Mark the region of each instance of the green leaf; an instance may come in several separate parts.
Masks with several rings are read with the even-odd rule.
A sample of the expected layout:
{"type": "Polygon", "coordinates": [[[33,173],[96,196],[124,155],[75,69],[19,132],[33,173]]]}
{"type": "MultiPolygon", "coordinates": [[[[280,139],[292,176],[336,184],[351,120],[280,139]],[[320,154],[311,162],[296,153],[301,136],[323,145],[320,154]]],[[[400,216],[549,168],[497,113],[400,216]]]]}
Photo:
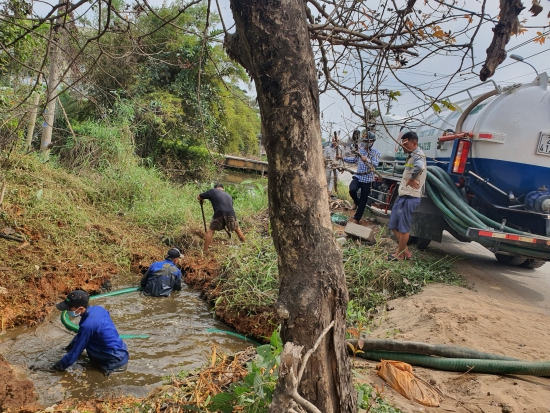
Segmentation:
{"type": "Polygon", "coordinates": [[[212,397],[210,407],[209,405],[209,410],[213,411],[217,410],[226,413],[230,413],[233,411],[233,407],[232,402],[236,401],[236,397],[234,394],[226,393],[220,393],[212,397]]]}
{"type": "Polygon", "coordinates": [[[432,108],[433,108],[435,112],[440,113],[441,111],[441,109],[439,105],[438,106],[435,102],[432,104],[432,108]]]}

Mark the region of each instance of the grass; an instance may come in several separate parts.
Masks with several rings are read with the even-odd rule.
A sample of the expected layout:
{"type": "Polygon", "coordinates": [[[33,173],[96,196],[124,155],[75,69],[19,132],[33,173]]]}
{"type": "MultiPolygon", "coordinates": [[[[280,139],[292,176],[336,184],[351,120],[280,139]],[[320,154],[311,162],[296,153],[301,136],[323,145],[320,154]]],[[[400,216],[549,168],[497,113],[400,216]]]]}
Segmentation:
{"type": "Polygon", "coordinates": [[[223,275],[220,281],[222,289],[222,295],[218,300],[224,299],[229,308],[251,312],[273,305],[278,297],[278,275],[277,258],[272,239],[253,232],[248,235],[247,242],[234,248],[223,258],[222,265],[223,275]]]}
{"type": "Polygon", "coordinates": [[[436,258],[428,252],[414,250],[415,258],[409,261],[387,262],[387,255],[395,250],[395,244],[390,239],[379,237],[378,242],[372,246],[366,246],[348,241],[343,251],[344,266],[350,299],[363,308],[370,309],[383,304],[386,300],[401,296],[407,296],[417,293],[427,284],[438,282],[453,284],[461,284],[462,280],[454,270],[453,259],[448,257],[442,258],[436,258]]]}

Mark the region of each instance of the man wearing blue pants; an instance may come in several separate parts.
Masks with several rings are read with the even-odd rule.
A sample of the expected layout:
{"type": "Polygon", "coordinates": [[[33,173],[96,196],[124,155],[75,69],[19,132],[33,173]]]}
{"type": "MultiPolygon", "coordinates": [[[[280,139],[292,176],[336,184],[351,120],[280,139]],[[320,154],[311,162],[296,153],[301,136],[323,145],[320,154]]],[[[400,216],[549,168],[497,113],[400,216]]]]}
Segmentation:
{"type": "Polygon", "coordinates": [[[357,171],[353,175],[352,180],[349,186],[349,192],[354,202],[354,207],[356,211],[351,222],[359,224],[365,210],[370,192],[372,183],[375,178],[375,169],[378,165],[381,155],[380,151],[373,147],[376,137],[374,133],[363,130],[363,135],[358,154],[352,157],[343,157],[345,163],[357,163],[357,171]],[[360,190],[360,195],[357,194],[360,190]]]}
{"type": "Polygon", "coordinates": [[[98,368],[107,376],[116,371],[124,371],[129,359],[129,355],[126,344],[122,341],[112,320],[107,310],[99,306],[88,306],[89,296],[84,290],[77,290],[70,293],[64,301],[57,304],[56,308],[62,311],[68,311],[69,317],[81,317],[79,324],[79,331],[66,349],[68,353],[52,367],[56,371],[64,371],[75,362],[85,349],[92,365],[98,368]]]}
{"type": "Polygon", "coordinates": [[[427,174],[426,163],[426,157],[424,153],[418,145],[418,135],[414,132],[410,131],[403,134],[401,138],[401,144],[404,150],[408,155],[400,184],[397,198],[392,207],[389,224],[389,229],[392,230],[398,242],[398,247],[397,252],[388,256],[388,261],[394,261],[413,258],[407,246],[413,214],[419,206],[427,174]]]}

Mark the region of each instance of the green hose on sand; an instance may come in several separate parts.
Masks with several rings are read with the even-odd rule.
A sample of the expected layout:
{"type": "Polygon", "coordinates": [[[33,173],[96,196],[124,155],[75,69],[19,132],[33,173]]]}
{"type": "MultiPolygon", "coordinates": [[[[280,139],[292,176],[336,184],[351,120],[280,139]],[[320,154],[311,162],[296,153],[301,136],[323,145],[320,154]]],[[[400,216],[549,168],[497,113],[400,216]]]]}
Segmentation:
{"type": "Polygon", "coordinates": [[[496,374],[509,374],[539,376],[550,376],[550,362],[534,362],[480,359],[452,358],[443,358],[417,354],[386,351],[365,351],[356,355],[362,358],[372,360],[393,360],[405,362],[415,366],[425,367],[439,370],[457,372],[466,372],[496,374]]]}
{"type": "MultiPolygon", "coordinates": [[[[139,291],[141,287],[130,287],[123,289],[109,292],[92,296],[90,296],[90,300],[106,297],[114,296],[123,294],[131,292],[139,291]]],[[[69,330],[74,332],[78,332],[79,328],[77,324],[73,323],[68,314],[67,311],[62,311],[61,316],[61,321],[64,326],[69,330]]],[[[120,338],[125,339],[144,338],[148,338],[151,336],[144,334],[130,334],[126,335],[120,335],[120,338]]]]}
{"type": "MultiPolygon", "coordinates": [[[[371,360],[392,360],[405,362],[415,366],[425,367],[445,371],[496,374],[510,374],[540,376],[550,376],[550,362],[528,362],[504,356],[479,351],[471,349],[440,344],[423,343],[419,342],[375,339],[363,339],[362,352],[357,352],[356,356],[371,360]]],[[[353,348],[357,350],[357,340],[347,340],[349,351],[353,355],[353,348]]]]}

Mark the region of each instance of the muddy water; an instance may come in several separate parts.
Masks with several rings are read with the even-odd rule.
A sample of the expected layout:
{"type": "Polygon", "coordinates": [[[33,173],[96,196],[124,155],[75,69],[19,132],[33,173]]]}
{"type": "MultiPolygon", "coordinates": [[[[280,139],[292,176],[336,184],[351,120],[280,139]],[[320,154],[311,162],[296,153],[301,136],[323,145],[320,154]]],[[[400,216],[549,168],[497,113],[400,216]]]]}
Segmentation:
{"type": "Polygon", "coordinates": [[[116,373],[107,378],[103,374],[87,365],[84,355],[66,372],[31,371],[26,367],[33,365],[48,368],[65,354],[63,349],[70,341],[74,335],[63,326],[59,318],[60,313],[56,310],[51,318],[37,328],[13,330],[0,338],[0,353],[17,369],[25,372],[34,383],[41,403],[46,406],[51,405],[64,398],[76,398],[80,399],[108,394],[119,394],[144,396],[156,386],[162,383],[163,377],[199,367],[205,363],[212,344],[217,344],[223,351],[231,353],[245,348],[252,343],[227,334],[206,332],[210,328],[229,330],[226,326],[215,320],[204,301],[193,291],[184,286],[182,291],[173,293],[169,298],[144,297],[137,292],[94,300],[92,305],[100,305],[109,310],[120,334],[151,334],[149,339],[125,339],[130,353],[130,361],[126,372],[116,373]]]}
{"type": "Polygon", "coordinates": [[[255,180],[261,177],[262,175],[258,173],[250,173],[229,169],[224,169],[223,174],[219,178],[220,183],[227,184],[238,184],[246,180],[250,180],[251,179],[255,180]]]}

